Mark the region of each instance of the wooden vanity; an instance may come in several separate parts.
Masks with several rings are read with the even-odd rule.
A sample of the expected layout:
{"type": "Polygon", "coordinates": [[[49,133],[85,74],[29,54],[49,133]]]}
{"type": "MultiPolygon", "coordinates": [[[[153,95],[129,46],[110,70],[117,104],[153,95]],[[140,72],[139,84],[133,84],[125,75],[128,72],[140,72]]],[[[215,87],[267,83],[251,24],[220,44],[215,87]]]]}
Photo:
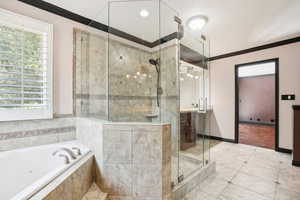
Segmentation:
{"type": "Polygon", "coordinates": [[[293,145],[293,165],[295,166],[299,166],[300,168],[300,105],[295,105],[293,106],[294,116],[294,128],[293,145]]]}
{"type": "Polygon", "coordinates": [[[185,109],[180,111],[180,150],[185,150],[192,147],[196,145],[196,138],[197,136],[195,122],[198,109],[185,109]]]}

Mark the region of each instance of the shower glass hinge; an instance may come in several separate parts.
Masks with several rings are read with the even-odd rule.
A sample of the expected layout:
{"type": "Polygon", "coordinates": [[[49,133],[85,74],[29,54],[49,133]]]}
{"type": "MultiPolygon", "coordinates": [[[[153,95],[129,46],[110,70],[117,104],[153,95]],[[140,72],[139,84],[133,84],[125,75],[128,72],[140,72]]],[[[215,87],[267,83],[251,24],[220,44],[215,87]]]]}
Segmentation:
{"type": "Polygon", "coordinates": [[[178,178],[178,183],[182,182],[184,179],[184,175],[180,175],[178,178]]]}
{"type": "Polygon", "coordinates": [[[182,24],[182,21],[179,17],[175,16],[174,17],[174,21],[178,23],[178,24],[182,24]]]}

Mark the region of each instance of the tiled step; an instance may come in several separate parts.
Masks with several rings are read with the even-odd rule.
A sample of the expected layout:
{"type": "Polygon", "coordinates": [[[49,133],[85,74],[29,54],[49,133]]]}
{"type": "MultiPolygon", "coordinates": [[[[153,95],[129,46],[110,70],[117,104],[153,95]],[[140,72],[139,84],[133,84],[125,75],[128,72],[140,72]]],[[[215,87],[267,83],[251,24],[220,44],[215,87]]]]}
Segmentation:
{"type": "Polygon", "coordinates": [[[82,199],[83,200],[106,200],[107,198],[107,193],[102,192],[98,186],[94,183],[93,183],[90,188],[89,190],[82,199]]]}

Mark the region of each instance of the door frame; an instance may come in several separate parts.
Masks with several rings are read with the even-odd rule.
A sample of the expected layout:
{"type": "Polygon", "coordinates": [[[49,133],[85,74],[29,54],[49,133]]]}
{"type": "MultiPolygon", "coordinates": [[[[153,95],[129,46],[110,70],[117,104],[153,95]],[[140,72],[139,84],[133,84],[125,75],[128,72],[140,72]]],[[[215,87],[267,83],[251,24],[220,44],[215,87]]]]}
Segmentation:
{"type": "Polygon", "coordinates": [[[235,65],[235,140],[234,138],[235,143],[239,143],[239,88],[238,75],[238,71],[239,67],[248,66],[259,64],[274,62],[275,64],[275,151],[279,151],[280,150],[279,145],[279,98],[279,58],[272,58],[274,59],[270,59],[252,62],[240,64],[235,65]]]}

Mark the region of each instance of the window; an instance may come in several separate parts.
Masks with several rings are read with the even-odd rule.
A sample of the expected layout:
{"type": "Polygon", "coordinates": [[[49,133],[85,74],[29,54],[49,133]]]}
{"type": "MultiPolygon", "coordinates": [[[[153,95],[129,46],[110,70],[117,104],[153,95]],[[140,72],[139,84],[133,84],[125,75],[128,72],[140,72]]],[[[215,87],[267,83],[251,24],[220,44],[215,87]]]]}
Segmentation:
{"type": "Polygon", "coordinates": [[[52,118],[53,113],[52,108],[52,53],[53,31],[52,25],[24,16],[15,14],[6,10],[0,9],[0,121],[18,120],[39,119],[52,118]]]}

